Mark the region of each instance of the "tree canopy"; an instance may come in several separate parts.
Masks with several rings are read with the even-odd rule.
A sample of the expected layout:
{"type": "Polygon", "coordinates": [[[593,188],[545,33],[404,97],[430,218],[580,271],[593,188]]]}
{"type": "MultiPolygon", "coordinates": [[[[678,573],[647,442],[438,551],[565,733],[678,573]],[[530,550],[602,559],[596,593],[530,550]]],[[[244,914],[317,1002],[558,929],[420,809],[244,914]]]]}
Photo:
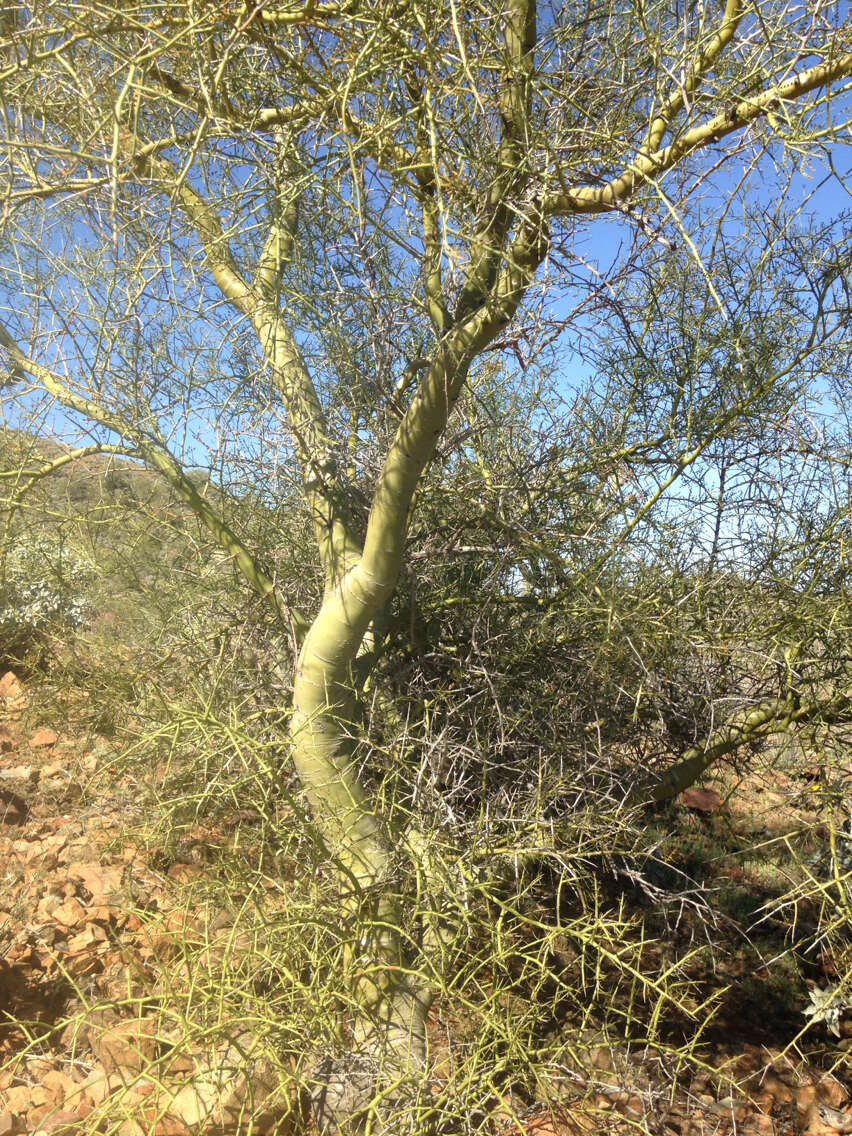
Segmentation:
{"type": "MultiPolygon", "coordinates": [[[[502,698],[513,698],[518,722],[535,717],[518,692],[549,651],[579,736],[635,746],[636,799],[670,796],[720,756],[785,724],[839,720],[849,712],[843,608],[848,580],[848,293],[849,244],[844,220],[815,220],[806,187],[835,176],[849,128],[852,28],[843,4],[781,0],[454,3],[442,0],[280,4],[81,4],[41,1],[6,10],[0,56],[5,128],[0,158],[3,221],[0,322],[7,421],[71,429],[79,455],[99,450],[137,457],[164,476],[269,608],[293,682],[288,747],[319,838],[339,873],[342,911],[358,913],[361,953],[377,961],[355,983],[360,1013],[353,1044],[394,1054],[395,1068],[422,1066],[431,986],[403,931],[407,899],[395,886],[397,838],[371,774],[360,772],[364,749],[391,784],[412,753],[396,743],[388,760],[374,731],[396,729],[452,657],[515,656],[503,677],[487,677],[499,718],[502,698]],[[245,523],[187,474],[192,465],[217,466],[226,485],[253,468],[251,490],[266,509],[284,502],[300,528],[282,522],[282,540],[313,539],[309,580],[284,579],[245,523]]],[[[408,813],[405,841],[428,873],[420,823],[408,813]]],[[[19,474],[13,499],[52,467],[48,462],[19,474]]]]}

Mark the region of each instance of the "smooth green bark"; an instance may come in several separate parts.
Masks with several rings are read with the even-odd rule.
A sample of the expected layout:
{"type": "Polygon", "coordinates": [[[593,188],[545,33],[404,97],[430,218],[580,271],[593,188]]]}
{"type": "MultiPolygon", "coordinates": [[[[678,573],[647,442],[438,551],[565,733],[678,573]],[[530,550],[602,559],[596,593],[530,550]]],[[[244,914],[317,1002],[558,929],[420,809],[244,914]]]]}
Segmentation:
{"type": "Polygon", "coordinates": [[[690,747],[680,760],[658,777],[643,781],[631,795],[638,803],[647,802],[660,803],[672,799],[685,789],[695,784],[712,765],[741,747],[810,723],[834,724],[852,720],[852,696],[839,694],[826,699],[803,703],[793,692],[783,698],[767,700],[744,710],[711,734],[705,742],[690,747]]]}

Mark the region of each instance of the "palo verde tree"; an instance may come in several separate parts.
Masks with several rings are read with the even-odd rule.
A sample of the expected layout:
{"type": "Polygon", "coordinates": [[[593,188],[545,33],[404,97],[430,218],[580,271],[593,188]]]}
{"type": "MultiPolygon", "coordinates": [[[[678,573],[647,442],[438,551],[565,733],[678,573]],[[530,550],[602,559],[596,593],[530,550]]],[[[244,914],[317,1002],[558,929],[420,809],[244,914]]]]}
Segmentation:
{"type": "MultiPolygon", "coordinates": [[[[714,280],[739,176],[753,167],[796,182],[799,162],[829,155],[846,128],[852,32],[844,6],[826,0],[551,4],[426,2],[120,5],[39,0],[7,8],[0,57],[5,129],[0,166],[4,224],[2,341],[9,401],[36,414],[48,399],[91,437],[74,451],[131,454],[164,476],[274,613],[293,672],[289,748],[318,836],[339,873],[342,909],[356,918],[359,972],[353,1046],[387,1061],[386,1082],[417,1081],[424,1059],[429,977],[411,963],[403,897],[394,883],[396,840],[358,771],[359,697],[391,645],[386,616],[404,566],[418,493],[443,468],[450,482],[475,467],[486,489],[497,479],[483,418],[496,413],[496,377],[529,368],[562,335],[609,378],[635,433],[578,402],[574,435],[554,442],[529,475],[558,466],[595,524],[618,547],[699,467],[719,502],[728,499],[706,469],[740,469],[747,423],[789,413],[783,383],[818,356],[843,321],[843,254],[829,233],[793,282],[807,293],[800,341],[782,335],[794,316],[760,322],[734,271],[714,280]],[[307,510],[322,583],[313,610],[302,610],[253,550],[250,539],[186,474],[228,414],[235,437],[261,419],[285,423],[280,459],[307,510]],[[626,241],[629,250],[605,280],[589,267],[582,235],[588,230],[626,241]],[[693,291],[674,311],[652,276],[673,280],[688,265],[693,291]],[[588,439],[596,439],[597,468],[587,468],[588,439]],[[618,350],[602,328],[623,331],[618,350]]],[[[654,792],[663,795],[754,732],[816,711],[776,698],[749,708],[686,754],[687,765],[654,792]]],[[[501,586],[548,610],[572,573],[563,550],[529,532],[501,586]]],[[[781,220],[758,269],[767,278],[787,230],[781,220]]],[[[594,556],[574,580],[594,585],[594,556]]]]}

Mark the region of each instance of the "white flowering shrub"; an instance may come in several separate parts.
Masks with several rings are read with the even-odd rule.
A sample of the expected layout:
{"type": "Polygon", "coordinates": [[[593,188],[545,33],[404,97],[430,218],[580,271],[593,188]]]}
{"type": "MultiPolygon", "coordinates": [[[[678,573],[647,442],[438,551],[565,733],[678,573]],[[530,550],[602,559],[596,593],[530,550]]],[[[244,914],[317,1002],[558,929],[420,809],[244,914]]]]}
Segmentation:
{"type": "Polygon", "coordinates": [[[95,575],[92,567],[79,553],[61,545],[46,534],[23,534],[15,538],[7,551],[0,580],[0,657],[6,662],[22,661],[33,654],[42,655],[49,637],[81,626],[93,614],[86,595],[95,575]]]}

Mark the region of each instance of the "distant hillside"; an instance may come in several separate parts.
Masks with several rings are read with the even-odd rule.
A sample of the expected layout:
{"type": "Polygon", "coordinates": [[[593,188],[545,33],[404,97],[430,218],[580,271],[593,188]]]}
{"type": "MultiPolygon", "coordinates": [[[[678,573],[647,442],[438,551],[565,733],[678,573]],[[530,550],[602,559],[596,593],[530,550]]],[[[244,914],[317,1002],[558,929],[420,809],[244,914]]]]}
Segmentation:
{"type": "MultiPolygon", "coordinates": [[[[72,461],[41,479],[27,490],[28,508],[36,503],[43,508],[60,511],[71,507],[75,516],[86,515],[94,511],[110,512],[115,506],[170,510],[183,508],[162,478],[139,462],[126,457],[107,454],[92,454],[72,461]]],[[[6,428],[0,431],[0,472],[23,471],[20,479],[3,478],[1,491],[4,504],[8,504],[9,495],[29,481],[28,474],[37,472],[56,459],[71,452],[74,447],[51,437],[39,437],[6,428]]],[[[190,470],[189,474],[201,492],[211,484],[207,470],[190,470]]]]}
{"type": "MultiPolygon", "coordinates": [[[[87,565],[88,584],[80,598],[75,595],[90,614],[89,627],[103,619],[123,626],[158,623],[162,617],[157,613],[169,591],[177,602],[186,591],[186,582],[198,576],[198,565],[209,559],[210,539],[191,512],[161,477],[130,458],[98,453],[69,461],[54,472],[36,476],[52,462],[72,451],[72,447],[56,439],[5,429],[0,432],[0,534],[7,533],[5,552],[10,567],[53,596],[69,587],[68,564],[87,565]]],[[[202,492],[209,488],[209,479],[203,470],[191,474],[202,492]]]]}
{"type": "MultiPolygon", "coordinates": [[[[219,595],[215,603],[226,613],[257,599],[241,580],[234,587],[234,567],[207,530],[161,476],[131,458],[98,452],[71,461],[43,477],[32,476],[73,449],[56,438],[42,437],[0,428],[0,536],[12,516],[8,529],[12,548],[31,538],[47,536],[59,555],[64,548],[88,559],[99,582],[92,599],[97,612],[139,621],[146,604],[154,606],[162,619],[164,606],[184,604],[193,589],[211,589],[219,595]]],[[[290,581],[293,591],[307,590],[312,603],[321,592],[322,580],[311,545],[299,539],[304,532],[304,506],[293,498],[270,504],[252,492],[234,493],[219,487],[202,468],[186,470],[200,492],[208,498],[226,522],[232,524],[268,571],[290,581]]],[[[209,615],[213,606],[210,597],[205,602],[209,615]]]]}

